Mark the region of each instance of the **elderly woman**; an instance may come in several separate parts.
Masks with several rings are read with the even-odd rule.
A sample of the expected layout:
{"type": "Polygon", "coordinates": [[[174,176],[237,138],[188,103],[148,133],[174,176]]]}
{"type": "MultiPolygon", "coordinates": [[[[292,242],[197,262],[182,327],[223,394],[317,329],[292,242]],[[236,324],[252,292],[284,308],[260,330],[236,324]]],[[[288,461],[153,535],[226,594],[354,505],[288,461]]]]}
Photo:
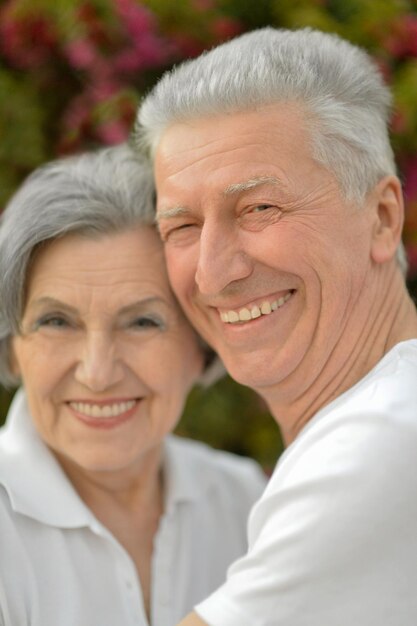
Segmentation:
{"type": "Polygon", "coordinates": [[[37,170],[23,185],[4,212],[0,229],[1,376],[3,384],[21,384],[0,435],[0,623],[6,626],[86,626],[173,625],[222,581],[228,564],[246,550],[246,520],[249,509],[264,487],[264,478],[254,463],[169,435],[179,419],[188,392],[205,367],[203,347],[176,304],[168,284],[161,245],[153,226],[151,175],[125,145],[59,161],[37,170]]]}

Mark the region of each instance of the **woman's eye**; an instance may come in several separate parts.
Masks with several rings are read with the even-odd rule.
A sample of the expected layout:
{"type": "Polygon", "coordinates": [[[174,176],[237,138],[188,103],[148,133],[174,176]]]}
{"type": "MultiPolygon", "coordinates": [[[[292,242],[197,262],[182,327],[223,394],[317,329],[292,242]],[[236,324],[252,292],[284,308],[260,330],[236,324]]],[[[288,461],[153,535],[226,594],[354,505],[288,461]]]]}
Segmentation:
{"type": "Polygon", "coordinates": [[[36,327],[41,328],[39,327],[61,328],[65,328],[69,327],[69,323],[64,317],[57,315],[47,316],[43,317],[36,322],[36,327]]]}
{"type": "Polygon", "coordinates": [[[134,320],[131,324],[132,327],[136,329],[146,330],[147,329],[154,329],[163,327],[163,321],[155,317],[147,316],[140,316],[134,320]]]}

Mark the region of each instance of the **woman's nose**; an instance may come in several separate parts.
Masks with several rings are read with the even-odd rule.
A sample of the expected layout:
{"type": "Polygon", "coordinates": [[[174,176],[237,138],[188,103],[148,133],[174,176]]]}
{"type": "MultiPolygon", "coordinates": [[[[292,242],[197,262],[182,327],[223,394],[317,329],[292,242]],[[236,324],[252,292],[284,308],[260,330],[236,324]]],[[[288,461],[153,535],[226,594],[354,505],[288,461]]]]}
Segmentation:
{"type": "Polygon", "coordinates": [[[80,347],[80,352],[77,363],[75,373],[76,380],[94,392],[101,392],[115,385],[123,379],[123,364],[116,354],[115,343],[109,334],[99,330],[95,330],[88,333],[83,343],[80,347]]]}

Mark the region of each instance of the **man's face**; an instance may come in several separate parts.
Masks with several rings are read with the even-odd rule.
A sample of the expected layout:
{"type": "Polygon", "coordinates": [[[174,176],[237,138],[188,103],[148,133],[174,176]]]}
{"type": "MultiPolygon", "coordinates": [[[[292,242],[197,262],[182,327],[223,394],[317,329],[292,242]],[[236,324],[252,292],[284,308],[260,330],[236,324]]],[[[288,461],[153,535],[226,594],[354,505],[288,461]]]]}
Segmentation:
{"type": "Polygon", "coordinates": [[[368,297],[365,283],[371,266],[370,255],[372,224],[371,211],[344,202],[335,177],[312,159],[310,137],[304,126],[302,112],[295,104],[203,119],[173,125],[165,131],[158,147],[155,164],[158,199],[158,221],[165,248],[170,279],[175,292],[192,323],[221,356],[227,369],[236,380],[267,394],[267,389],[285,381],[299,393],[313,383],[337,345],[343,340],[350,349],[357,311],[368,297]]]}

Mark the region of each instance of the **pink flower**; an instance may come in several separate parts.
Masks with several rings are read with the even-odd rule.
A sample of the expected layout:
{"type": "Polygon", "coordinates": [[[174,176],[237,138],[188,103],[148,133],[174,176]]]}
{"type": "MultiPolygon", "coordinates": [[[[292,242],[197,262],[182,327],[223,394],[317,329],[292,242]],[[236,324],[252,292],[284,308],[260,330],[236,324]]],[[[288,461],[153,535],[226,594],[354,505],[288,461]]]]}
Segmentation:
{"type": "Polygon", "coordinates": [[[385,47],[394,57],[399,58],[410,56],[417,56],[417,16],[415,15],[408,14],[399,17],[395,22],[393,22],[391,31],[385,43],[385,47]]]}
{"type": "Polygon", "coordinates": [[[211,26],[211,30],[217,39],[221,41],[229,39],[239,34],[244,30],[242,24],[235,19],[224,16],[223,17],[219,17],[212,21],[211,26]]]}
{"type": "Polygon", "coordinates": [[[413,243],[410,243],[406,245],[407,256],[409,268],[408,273],[408,278],[415,278],[417,274],[417,244],[413,243]]]}
{"type": "Polygon", "coordinates": [[[65,46],[65,52],[69,62],[75,69],[83,69],[90,68],[97,60],[97,53],[95,49],[87,39],[78,39],[72,41],[65,46]]]}
{"type": "Polygon", "coordinates": [[[201,12],[205,12],[211,10],[215,8],[215,2],[212,0],[192,0],[192,5],[194,6],[195,10],[201,12]]]}
{"type": "Polygon", "coordinates": [[[195,57],[202,53],[207,46],[203,42],[192,35],[185,33],[175,33],[172,37],[175,46],[179,53],[180,57],[195,57]]]}
{"type": "Polygon", "coordinates": [[[95,82],[91,84],[88,90],[90,97],[93,102],[102,102],[107,100],[115,96],[121,89],[121,85],[117,81],[110,77],[106,80],[102,80],[95,82]]]}
{"type": "Polygon", "coordinates": [[[417,154],[407,161],[403,169],[404,181],[404,191],[405,197],[407,201],[417,201],[417,154]]]}
{"type": "Polygon", "coordinates": [[[380,57],[374,57],[374,61],[377,65],[383,77],[384,81],[388,84],[392,82],[392,69],[390,65],[387,60],[380,57]]]}
{"type": "Polygon", "coordinates": [[[98,8],[88,1],[86,1],[75,8],[76,21],[82,25],[88,39],[91,42],[98,46],[102,47],[108,44],[110,39],[109,30],[99,13],[98,8]]]}
{"type": "Polygon", "coordinates": [[[404,34],[403,49],[405,55],[413,56],[417,56],[417,16],[411,15],[405,15],[403,19],[404,19],[404,34]]]}
{"type": "Polygon", "coordinates": [[[408,120],[406,114],[402,111],[397,108],[394,111],[391,118],[391,129],[393,133],[398,135],[403,134],[408,131],[408,120]]]}
{"type": "Polygon", "coordinates": [[[113,145],[120,143],[128,138],[130,130],[130,124],[128,124],[123,120],[116,120],[107,121],[97,126],[96,133],[97,131],[97,135],[104,143],[113,145]]]}
{"type": "Polygon", "coordinates": [[[37,68],[49,59],[57,43],[57,33],[49,20],[38,11],[30,13],[18,18],[14,13],[13,2],[8,2],[0,13],[0,49],[11,64],[17,67],[26,69],[37,68]]]}
{"type": "Polygon", "coordinates": [[[130,73],[164,64],[174,53],[174,47],[168,40],[164,39],[157,34],[157,25],[155,17],[148,9],[139,5],[133,0],[116,0],[116,7],[122,24],[127,36],[128,44],[117,54],[113,58],[114,70],[126,73],[130,73]]]}
{"type": "Polygon", "coordinates": [[[141,38],[134,41],[130,47],[127,47],[119,53],[113,56],[112,64],[115,72],[133,73],[147,68],[158,67],[166,62],[174,54],[174,47],[169,45],[155,37],[152,33],[145,33],[141,38]]]}
{"type": "Polygon", "coordinates": [[[156,30],[156,21],[154,16],[150,11],[133,0],[115,0],[115,3],[117,11],[124,24],[127,31],[134,38],[139,37],[148,32],[156,30]]]}

